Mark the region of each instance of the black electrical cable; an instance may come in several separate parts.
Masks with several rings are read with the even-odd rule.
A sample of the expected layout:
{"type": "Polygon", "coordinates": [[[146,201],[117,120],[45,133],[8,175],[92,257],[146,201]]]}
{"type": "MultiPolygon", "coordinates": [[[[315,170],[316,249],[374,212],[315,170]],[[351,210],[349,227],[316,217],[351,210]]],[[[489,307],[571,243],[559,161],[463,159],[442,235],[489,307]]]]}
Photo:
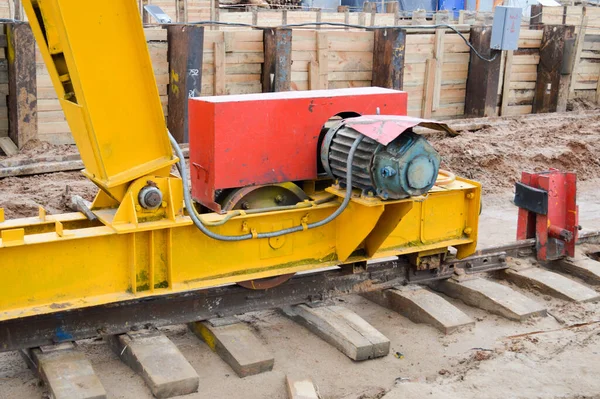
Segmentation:
{"type": "Polygon", "coordinates": [[[474,53],[477,57],[487,62],[493,62],[497,57],[500,52],[496,52],[491,58],[487,58],[482,55],[473,47],[469,41],[458,29],[451,25],[447,24],[423,25],[406,25],[384,26],[367,26],[334,22],[310,22],[267,27],[244,23],[240,23],[216,21],[201,21],[197,22],[191,22],[186,24],[199,25],[217,25],[226,26],[247,27],[257,29],[295,28],[299,27],[320,26],[328,26],[372,30],[388,29],[392,28],[407,29],[429,29],[446,28],[451,30],[458,34],[465,43],[474,53]]]}
{"type": "Polygon", "coordinates": [[[283,229],[271,232],[261,233],[249,233],[241,235],[224,235],[216,233],[208,229],[201,219],[195,208],[191,198],[187,173],[184,157],[182,151],[174,137],[168,132],[170,142],[176,154],[179,159],[176,165],[179,171],[183,185],[184,202],[189,215],[196,227],[207,236],[216,240],[225,241],[241,241],[256,238],[268,238],[277,237],[292,233],[315,228],[322,226],[332,221],[340,215],[346,208],[350,202],[352,195],[352,166],[355,153],[364,137],[362,135],[356,138],[349,152],[347,160],[346,185],[345,196],[340,206],[331,214],[322,220],[315,222],[283,229]]]}

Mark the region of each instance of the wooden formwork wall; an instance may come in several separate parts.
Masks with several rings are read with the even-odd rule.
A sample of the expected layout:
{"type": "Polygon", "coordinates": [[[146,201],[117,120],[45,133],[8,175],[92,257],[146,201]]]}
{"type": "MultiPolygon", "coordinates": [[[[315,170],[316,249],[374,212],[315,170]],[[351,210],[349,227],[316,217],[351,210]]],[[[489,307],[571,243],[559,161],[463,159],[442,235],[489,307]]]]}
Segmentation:
{"type": "Polygon", "coordinates": [[[262,31],[205,31],[204,38],[204,46],[201,96],[236,94],[260,93],[262,89],[261,80],[261,70],[264,59],[263,36],[262,31]]]}
{"type": "Polygon", "coordinates": [[[501,68],[502,74],[500,79],[499,94],[501,97],[500,110],[499,114],[504,116],[511,115],[519,115],[531,113],[535,92],[538,66],[540,58],[539,53],[543,30],[521,30],[519,41],[519,49],[515,51],[507,51],[501,68]]]}
{"type": "Polygon", "coordinates": [[[374,37],[372,32],[362,32],[297,30],[292,33],[292,68],[291,85],[293,90],[304,90],[327,89],[371,86],[374,37]]]}
{"type": "MultiPolygon", "coordinates": [[[[72,136],[49,75],[40,53],[36,45],[36,64],[38,123],[38,139],[55,144],[62,144],[73,143],[72,136]]],[[[167,53],[168,47],[166,30],[158,28],[145,28],[145,32],[159,93],[165,114],[167,116],[167,88],[169,76],[167,53]]]]}
{"type": "Polygon", "coordinates": [[[574,25],[576,38],[575,56],[573,60],[573,69],[571,77],[569,94],[569,98],[583,98],[600,102],[600,7],[567,6],[563,7],[542,7],[540,23],[561,25],[562,24],[574,25]]]}
{"type": "MultiPolygon", "coordinates": [[[[466,84],[470,55],[469,48],[461,37],[454,33],[446,33],[443,29],[436,32],[413,34],[407,34],[406,41],[404,88],[409,95],[408,110],[409,115],[419,117],[434,117],[438,118],[459,116],[464,114],[464,107],[466,84]]],[[[468,40],[470,34],[464,33],[464,37],[468,40]]]]}

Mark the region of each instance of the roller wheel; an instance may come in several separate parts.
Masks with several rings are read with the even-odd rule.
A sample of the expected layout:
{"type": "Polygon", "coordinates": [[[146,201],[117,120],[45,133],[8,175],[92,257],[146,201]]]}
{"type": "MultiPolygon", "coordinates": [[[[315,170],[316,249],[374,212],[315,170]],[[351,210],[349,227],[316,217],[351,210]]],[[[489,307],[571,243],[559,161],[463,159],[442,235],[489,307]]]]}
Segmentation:
{"type": "MultiPolygon", "coordinates": [[[[238,209],[245,210],[267,208],[291,205],[304,201],[308,197],[301,188],[294,184],[288,182],[286,183],[244,187],[231,192],[220,202],[223,210],[228,211],[238,209]]],[[[293,277],[294,273],[260,279],[249,280],[236,283],[245,288],[255,290],[266,290],[280,285],[286,282],[293,277]]]]}

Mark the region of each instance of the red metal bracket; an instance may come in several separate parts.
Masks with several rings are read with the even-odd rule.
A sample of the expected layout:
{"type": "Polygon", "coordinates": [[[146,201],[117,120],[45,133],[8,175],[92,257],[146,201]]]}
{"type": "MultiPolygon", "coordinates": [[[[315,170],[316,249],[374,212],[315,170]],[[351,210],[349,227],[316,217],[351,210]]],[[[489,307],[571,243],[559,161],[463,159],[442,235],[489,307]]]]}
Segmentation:
{"type": "Polygon", "coordinates": [[[578,216],[578,207],[576,203],[576,173],[561,172],[555,169],[540,173],[531,173],[523,172],[521,182],[516,184],[515,203],[519,208],[517,235],[518,240],[533,238],[537,240],[536,247],[538,260],[554,260],[567,256],[574,256],[579,227],[578,216]]]}

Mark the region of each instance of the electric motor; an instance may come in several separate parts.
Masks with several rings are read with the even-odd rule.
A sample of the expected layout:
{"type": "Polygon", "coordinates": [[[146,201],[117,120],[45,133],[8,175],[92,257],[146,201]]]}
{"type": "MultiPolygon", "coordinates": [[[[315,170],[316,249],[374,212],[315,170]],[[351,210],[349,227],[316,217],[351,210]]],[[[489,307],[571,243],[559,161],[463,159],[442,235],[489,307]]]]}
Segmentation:
{"type": "MultiPolygon", "coordinates": [[[[364,194],[376,195],[382,199],[399,199],[426,194],[436,182],[441,159],[439,155],[431,145],[422,137],[416,134],[410,129],[400,134],[393,140],[386,145],[381,144],[371,138],[364,136],[354,156],[352,167],[352,186],[363,191],[364,194]]],[[[345,184],[347,167],[348,153],[355,140],[363,134],[345,124],[346,119],[328,130],[322,142],[320,157],[323,168],[330,176],[345,184]]]]}

